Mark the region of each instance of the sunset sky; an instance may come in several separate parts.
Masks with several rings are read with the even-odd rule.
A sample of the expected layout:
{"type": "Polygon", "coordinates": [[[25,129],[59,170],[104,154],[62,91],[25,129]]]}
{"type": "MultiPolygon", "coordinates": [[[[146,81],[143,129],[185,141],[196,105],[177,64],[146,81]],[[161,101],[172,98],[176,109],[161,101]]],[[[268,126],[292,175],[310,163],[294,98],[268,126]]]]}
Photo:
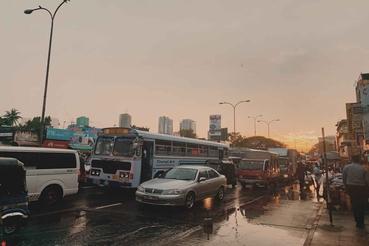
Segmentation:
{"type": "MultiPolygon", "coordinates": [[[[278,118],[282,121],[272,124],[271,133],[272,137],[296,143],[301,148],[315,141],[323,126],[329,134],[335,134],[335,123],[345,116],[345,102],[354,101],[354,83],[361,72],[369,72],[369,33],[367,29],[369,22],[369,1],[365,0],[276,0],[108,0],[72,0],[61,9],[55,22],[47,106],[47,115],[69,122],[82,114],[88,116],[94,125],[100,127],[111,126],[118,123],[118,114],[127,112],[133,116],[133,124],[150,127],[154,133],[158,128],[158,116],[165,115],[172,117],[176,131],[182,118],[191,118],[197,122],[198,135],[205,138],[210,114],[222,114],[222,127],[233,129],[233,112],[230,106],[217,104],[221,101],[235,102],[249,98],[251,102],[240,105],[237,111],[237,131],[248,136],[253,135],[253,122],[247,116],[261,114],[267,119],[278,118]]],[[[26,117],[40,115],[41,111],[50,23],[48,15],[40,10],[28,16],[22,12],[27,8],[35,8],[39,5],[54,9],[61,1],[2,0],[0,7],[0,89],[0,113],[15,107],[26,117]]],[[[267,135],[267,126],[258,124],[258,134],[267,135]]]]}

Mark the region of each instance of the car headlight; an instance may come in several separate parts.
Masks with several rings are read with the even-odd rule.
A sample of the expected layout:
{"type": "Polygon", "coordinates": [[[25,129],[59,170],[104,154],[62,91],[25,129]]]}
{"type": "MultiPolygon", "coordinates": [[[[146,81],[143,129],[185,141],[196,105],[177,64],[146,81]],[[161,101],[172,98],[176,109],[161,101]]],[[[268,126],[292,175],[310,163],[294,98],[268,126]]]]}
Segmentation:
{"type": "Polygon", "coordinates": [[[288,178],[288,175],[286,174],[283,175],[284,178],[288,178]]]}
{"type": "Polygon", "coordinates": [[[145,192],[145,190],[142,186],[138,186],[137,191],[141,192],[145,192]]]}
{"type": "Polygon", "coordinates": [[[165,195],[178,195],[183,193],[183,190],[175,189],[172,189],[168,190],[164,190],[162,194],[165,195]]]}

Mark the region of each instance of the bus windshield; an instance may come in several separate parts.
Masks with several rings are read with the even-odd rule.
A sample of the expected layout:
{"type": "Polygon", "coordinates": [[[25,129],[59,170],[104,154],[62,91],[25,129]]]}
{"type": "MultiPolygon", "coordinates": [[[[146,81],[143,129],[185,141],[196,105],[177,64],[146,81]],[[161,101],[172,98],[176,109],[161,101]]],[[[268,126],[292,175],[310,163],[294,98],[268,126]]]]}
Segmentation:
{"type": "Polygon", "coordinates": [[[114,148],[113,155],[116,156],[131,157],[133,156],[135,151],[133,147],[133,140],[132,138],[128,138],[118,137],[120,138],[116,138],[114,148]]]}
{"type": "Polygon", "coordinates": [[[95,153],[97,155],[111,155],[113,148],[114,142],[114,138],[112,137],[99,137],[96,144],[95,153]]]}
{"type": "Polygon", "coordinates": [[[247,160],[242,160],[239,164],[239,168],[245,170],[262,170],[264,162],[263,161],[247,160]]]}
{"type": "Polygon", "coordinates": [[[282,159],[280,159],[279,162],[280,168],[283,169],[287,169],[289,164],[288,165],[288,160],[282,159]]]}

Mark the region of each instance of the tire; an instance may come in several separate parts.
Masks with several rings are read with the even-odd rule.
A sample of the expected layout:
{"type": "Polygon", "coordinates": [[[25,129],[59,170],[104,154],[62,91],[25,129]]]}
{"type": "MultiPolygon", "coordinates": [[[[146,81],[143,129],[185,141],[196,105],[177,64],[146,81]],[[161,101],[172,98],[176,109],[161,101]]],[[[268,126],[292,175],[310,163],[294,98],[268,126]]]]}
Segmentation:
{"type": "Polygon", "coordinates": [[[195,194],[193,192],[189,192],[186,196],[185,201],[185,207],[188,209],[192,209],[195,203],[195,194]]]}
{"type": "Polygon", "coordinates": [[[224,187],[220,187],[217,192],[216,199],[216,200],[221,201],[224,199],[224,187]]]}
{"type": "Polygon", "coordinates": [[[13,219],[9,219],[11,220],[4,221],[3,227],[3,231],[5,235],[10,235],[16,232],[19,228],[19,224],[18,220],[13,219]]]}
{"type": "Polygon", "coordinates": [[[53,206],[60,202],[62,198],[62,192],[60,187],[56,186],[50,186],[46,188],[45,188],[42,193],[41,196],[41,204],[44,206],[53,206]]]}

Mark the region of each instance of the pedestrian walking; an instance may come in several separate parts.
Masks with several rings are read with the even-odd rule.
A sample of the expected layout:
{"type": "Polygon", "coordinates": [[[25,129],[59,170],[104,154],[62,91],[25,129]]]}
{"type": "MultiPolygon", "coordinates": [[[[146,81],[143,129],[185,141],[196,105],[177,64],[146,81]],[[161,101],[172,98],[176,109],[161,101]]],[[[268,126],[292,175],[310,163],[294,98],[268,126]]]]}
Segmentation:
{"type": "Polygon", "coordinates": [[[304,166],[302,162],[298,162],[297,170],[296,171],[297,177],[299,181],[300,187],[300,191],[302,195],[304,193],[305,181],[305,177],[306,171],[304,166]]]}
{"type": "Polygon", "coordinates": [[[368,193],[369,177],[368,173],[360,163],[361,159],[360,155],[353,155],[352,158],[352,163],[344,167],[343,172],[343,181],[346,191],[350,195],[353,213],[357,228],[364,228],[365,226],[364,221],[364,217],[365,209],[368,197],[368,193]]]}
{"type": "Polygon", "coordinates": [[[319,166],[318,163],[316,163],[313,169],[313,172],[316,186],[315,186],[317,197],[318,200],[320,196],[319,192],[320,190],[320,183],[322,174],[319,166]]]}

